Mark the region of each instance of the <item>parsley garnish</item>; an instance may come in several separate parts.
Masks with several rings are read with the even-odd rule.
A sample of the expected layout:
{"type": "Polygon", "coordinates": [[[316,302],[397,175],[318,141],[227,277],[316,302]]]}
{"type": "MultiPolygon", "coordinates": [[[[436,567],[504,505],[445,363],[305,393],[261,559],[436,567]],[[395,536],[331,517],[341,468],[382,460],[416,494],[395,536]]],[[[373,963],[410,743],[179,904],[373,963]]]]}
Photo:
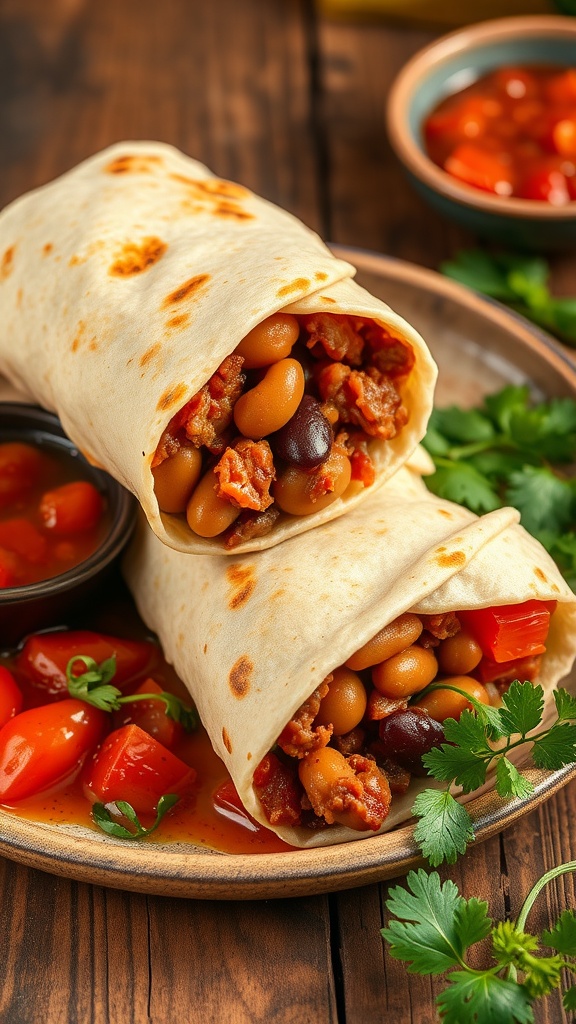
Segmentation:
{"type": "Polygon", "coordinates": [[[147,837],[157,829],[164,816],[180,799],[179,794],[164,794],[158,802],[155,821],[149,828],[145,828],[141,823],[132,805],[126,801],[118,800],[107,805],[100,803],[95,803],[92,808],[92,816],[95,824],[107,834],[120,839],[136,840],[147,837]],[[113,818],[110,807],[115,807],[130,824],[131,828],[126,827],[113,818]]]}
{"type": "Polygon", "coordinates": [[[576,298],[558,298],[551,295],[548,285],[551,270],[544,259],[510,254],[495,255],[479,250],[459,252],[454,260],[445,262],[440,266],[443,273],[470,287],[504,303],[554,334],[567,344],[576,346],[576,298]]]}
{"type": "MultiPolygon", "coordinates": [[[[412,871],[407,876],[407,888],[398,886],[391,889],[386,905],[390,914],[394,916],[381,934],[390,945],[390,956],[405,962],[409,972],[425,975],[438,975],[448,971],[447,986],[436,999],[444,1024],[531,1024],[534,1019],[532,1006],[535,999],[546,995],[559,986],[563,969],[576,975],[576,914],[568,909],[563,912],[552,928],[537,936],[525,931],[527,917],[539,893],[553,879],[562,874],[576,870],[576,860],[556,867],[542,876],[529,893],[516,920],[494,923],[488,915],[488,904],[474,897],[467,900],[460,896],[456,886],[450,879],[442,884],[438,872],[412,871]],[[491,965],[483,970],[470,967],[466,953],[474,944],[491,937],[491,965]],[[552,954],[543,952],[543,947],[548,947],[552,954]]],[[[564,1005],[567,1010],[576,1009],[576,985],[564,993],[564,1005]]]]}
{"type": "Polygon", "coordinates": [[[576,460],[576,401],[570,398],[556,398],[534,405],[531,401],[528,387],[511,385],[488,397],[479,409],[464,410],[456,406],[433,411],[424,444],[433,459],[437,471],[424,479],[428,488],[439,497],[464,505],[480,515],[508,504],[520,510],[522,525],[539,540],[556,561],[570,585],[576,586],[576,481],[568,476],[566,468],[576,460]]]}
{"type": "Polygon", "coordinates": [[[116,668],[115,656],[98,664],[93,658],[82,655],[76,655],[69,660],[66,669],[68,689],[71,696],[84,701],[104,711],[111,712],[120,708],[125,704],[134,702],[156,700],[164,703],[166,715],[183,726],[186,731],[193,731],[197,725],[197,717],[194,707],[186,704],[178,697],[168,692],[135,694],[123,696],[121,691],[110,683],[115,674],[116,668]],[[85,670],[82,674],[75,674],[74,669],[78,662],[84,664],[85,670]]]}
{"type": "Polygon", "coordinates": [[[489,770],[495,769],[495,787],[499,797],[526,799],[534,789],[532,783],[521,774],[507,755],[522,744],[530,743],[532,761],[537,767],[556,770],[576,760],[576,699],[562,688],[554,692],[557,716],[551,727],[537,731],[542,719],[544,708],[544,693],[541,685],[515,680],[502,698],[502,705],[499,709],[483,705],[459,689],[446,683],[434,684],[428,689],[448,688],[463,694],[473,706],[473,710],[465,709],[458,720],[448,718],[444,723],[445,743],[432,749],[422,757],[423,764],[433,778],[448,785],[443,789],[427,789],[418,795],[412,808],[413,815],[419,819],[413,836],[431,865],[436,866],[444,862],[453,863],[474,837],[473,822],[465,806],[459,804],[450,791],[451,786],[458,786],[467,795],[484,784],[489,770]]]}

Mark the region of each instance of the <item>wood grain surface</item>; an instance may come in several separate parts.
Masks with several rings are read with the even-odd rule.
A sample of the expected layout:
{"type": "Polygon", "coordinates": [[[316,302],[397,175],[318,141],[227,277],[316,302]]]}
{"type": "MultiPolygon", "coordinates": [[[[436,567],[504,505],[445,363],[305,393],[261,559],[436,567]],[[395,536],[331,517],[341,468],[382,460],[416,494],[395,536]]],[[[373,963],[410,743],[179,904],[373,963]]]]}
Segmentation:
{"type": "MultiPolygon", "coordinates": [[[[168,140],[208,164],[217,174],[238,180],[285,207],[333,241],[386,252],[432,267],[473,240],[429,211],[409,189],[383,135],[383,105],[392,77],[407,57],[431,38],[429,33],[377,23],[328,23],[303,0],[0,0],[0,205],[54,176],[96,150],[122,137],[168,140]]],[[[380,937],[387,885],[375,885],[330,896],[251,903],[185,901],[118,892],[55,878],[7,861],[0,861],[0,1024],[167,1024],[175,1020],[201,1024],[433,1024],[439,983],[413,976],[385,954],[380,937]]],[[[505,833],[470,851],[450,872],[465,896],[488,897],[493,915],[517,912],[524,894],[543,869],[576,856],[575,783],[505,833]]],[[[566,876],[539,901],[528,925],[537,930],[565,905],[574,906],[574,882],[566,876]]],[[[562,291],[574,290],[576,259],[563,256],[555,261],[555,280],[562,291]]],[[[535,1013],[538,1024],[562,1024],[565,1018],[555,995],[535,1013]]]]}

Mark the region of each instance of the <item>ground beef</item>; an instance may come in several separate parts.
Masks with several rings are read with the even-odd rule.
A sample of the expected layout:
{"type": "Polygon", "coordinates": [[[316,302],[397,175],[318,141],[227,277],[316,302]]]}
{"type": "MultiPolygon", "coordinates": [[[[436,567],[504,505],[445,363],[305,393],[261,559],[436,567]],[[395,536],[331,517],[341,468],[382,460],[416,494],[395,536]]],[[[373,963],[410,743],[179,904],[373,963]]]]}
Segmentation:
{"type": "Polygon", "coordinates": [[[272,506],[261,512],[246,510],[242,513],[225,534],[225,548],[231,550],[246,541],[266,535],[270,532],[280,515],[279,511],[276,507],[272,506]]]}
{"type": "Polygon", "coordinates": [[[318,713],[321,701],[328,692],[328,687],[332,677],[331,673],[314,691],[298,710],[295,715],[287,724],[278,738],[278,744],[285,753],[292,757],[301,758],[308,753],[326,745],[330,740],[332,732],[332,727],[319,726],[313,729],[313,723],[318,713]]]}
{"type": "Polygon", "coordinates": [[[302,318],[304,330],[307,335],[305,342],[314,355],[321,356],[327,355],[333,360],[347,363],[351,365],[360,365],[362,361],[362,355],[364,347],[364,341],[357,328],[364,322],[348,316],[325,313],[319,313],[302,318]]]}
{"type": "Polygon", "coordinates": [[[241,393],[245,382],[245,376],[241,371],[244,360],[241,356],[233,354],[226,358],[204,387],[193,397],[174,419],[178,421],[178,425],[184,426],[187,437],[197,447],[204,445],[211,451],[216,454],[222,450],[222,435],[232,421],[234,405],[241,393]]]}
{"type": "Polygon", "coordinates": [[[214,468],[214,472],[218,478],[219,483],[217,491],[218,497],[229,500],[232,504],[244,509],[250,509],[260,512],[268,508],[274,502],[270,493],[270,486],[275,477],[275,472],[272,452],[267,441],[253,441],[242,437],[233,447],[228,447],[214,468]]]}
{"type": "Polygon", "coordinates": [[[341,363],[331,363],[320,368],[317,374],[318,390],[323,401],[333,403],[336,407],[342,422],[360,427],[367,435],[385,440],[393,438],[406,423],[408,415],[397,390],[391,379],[374,367],[370,367],[365,371],[356,371],[341,363]]]}

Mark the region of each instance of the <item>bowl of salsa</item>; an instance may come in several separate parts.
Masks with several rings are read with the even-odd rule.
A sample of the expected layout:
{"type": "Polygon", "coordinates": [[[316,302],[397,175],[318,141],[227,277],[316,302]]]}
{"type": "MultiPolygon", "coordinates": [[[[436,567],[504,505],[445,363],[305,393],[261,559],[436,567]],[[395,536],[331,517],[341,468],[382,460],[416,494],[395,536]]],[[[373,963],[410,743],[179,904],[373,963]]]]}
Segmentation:
{"type": "Polygon", "coordinates": [[[576,22],[560,15],[508,18],[479,23],[443,37],[415,55],[404,67],[392,86],[387,105],[387,122],[390,141],[417,191],[437,210],[478,234],[527,249],[567,249],[576,243],[576,22]]]}
{"type": "Polygon", "coordinates": [[[15,402],[1,402],[0,407],[0,645],[12,645],[33,629],[62,622],[68,612],[93,596],[104,586],[109,573],[128,540],[133,526],[135,506],[131,495],[104,472],[90,465],[65,434],[56,416],[37,407],[15,402]]]}

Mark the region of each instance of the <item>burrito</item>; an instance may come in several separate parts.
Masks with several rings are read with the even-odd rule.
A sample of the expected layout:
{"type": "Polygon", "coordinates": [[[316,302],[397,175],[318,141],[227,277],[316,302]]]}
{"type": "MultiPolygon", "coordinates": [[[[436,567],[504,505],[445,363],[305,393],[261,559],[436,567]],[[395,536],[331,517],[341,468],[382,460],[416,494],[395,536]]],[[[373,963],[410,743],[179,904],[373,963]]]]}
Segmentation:
{"type": "Polygon", "coordinates": [[[403,467],[388,484],[347,515],[346,528],[336,520],[251,558],[182,558],[161,544],[143,522],[125,564],[126,577],[144,621],[157,633],[166,654],[189,689],[215,750],[225,763],[247,812],[293,846],[306,847],[345,842],[388,829],[407,819],[417,791],[431,784],[422,769],[421,755],[443,740],[442,720],[461,714],[467,699],[446,689],[421,692],[433,681],[446,680],[482,702],[497,704],[512,679],[538,681],[548,695],[571,667],[576,651],[576,599],[543,548],[519,524],[516,510],[505,508],[481,517],[428,493],[420,477],[403,467]]]}
{"type": "Polygon", "coordinates": [[[234,183],[217,178],[202,165],[160,142],[125,142],[101,152],[53,182],[15,201],[0,214],[0,307],[3,319],[0,369],[24,395],[58,414],[67,433],[89,461],[107,470],[136,495],[155,534],[170,547],[195,553],[233,553],[262,549],[336,517],[362,501],[402,465],[423,436],[431,408],[436,368],[424,342],[409,324],[351,280],[355,272],[297,219],[234,183]]]}

